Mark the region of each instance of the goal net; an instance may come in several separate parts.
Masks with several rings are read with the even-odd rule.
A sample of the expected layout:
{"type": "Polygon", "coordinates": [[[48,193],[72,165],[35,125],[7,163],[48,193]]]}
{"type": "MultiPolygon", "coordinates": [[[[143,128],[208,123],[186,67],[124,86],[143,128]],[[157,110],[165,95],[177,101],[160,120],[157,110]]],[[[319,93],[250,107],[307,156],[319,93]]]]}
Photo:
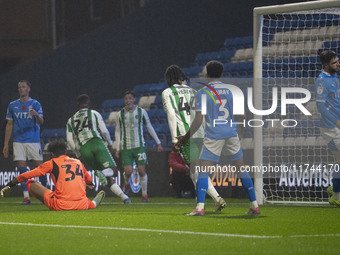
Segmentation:
{"type": "MultiPolygon", "coordinates": [[[[331,172],[334,168],[334,159],[320,135],[319,126],[319,115],[315,100],[315,80],[322,70],[318,54],[325,49],[331,49],[340,54],[340,1],[316,1],[303,3],[278,6],[254,8],[254,104],[260,109],[270,109],[273,103],[274,87],[278,92],[278,106],[275,112],[266,116],[257,116],[263,119],[271,119],[280,120],[270,122],[259,131],[254,130],[254,156],[255,164],[267,166],[270,171],[262,172],[260,177],[255,179],[255,187],[258,198],[262,196],[262,201],[272,202],[276,201],[287,202],[325,202],[329,199],[326,190],[332,182],[331,172]],[[282,88],[287,88],[288,92],[293,88],[302,88],[311,92],[311,99],[302,105],[312,114],[308,116],[293,104],[287,104],[286,113],[282,112],[282,88]]],[[[296,93],[292,92],[286,94],[287,99],[297,100],[306,96],[301,93],[296,93]]]]}

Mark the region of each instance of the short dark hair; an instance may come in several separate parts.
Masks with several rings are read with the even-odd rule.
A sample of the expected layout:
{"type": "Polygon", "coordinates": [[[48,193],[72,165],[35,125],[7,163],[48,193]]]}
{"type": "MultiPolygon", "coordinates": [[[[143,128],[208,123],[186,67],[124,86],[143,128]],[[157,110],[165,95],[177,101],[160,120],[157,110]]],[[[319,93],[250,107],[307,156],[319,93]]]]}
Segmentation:
{"type": "Polygon", "coordinates": [[[208,78],[220,78],[222,76],[223,70],[223,64],[220,62],[215,60],[211,60],[213,61],[209,61],[206,65],[207,75],[208,78]]]}
{"type": "Polygon", "coordinates": [[[129,90],[125,92],[123,96],[124,97],[129,94],[130,94],[135,98],[136,97],[135,93],[131,90],[129,90]]]}
{"type": "Polygon", "coordinates": [[[325,50],[320,53],[320,60],[323,66],[324,65],[329,64],[333,58],[335,58],[337,56],[335,52],[331,50],[325,50]]]}
{"type": "Polygon", "coordinates": [[[82,94],[78,96],[77,101],[77,105],[79,106],[87,104],[90,102],[90,97],[86,94],[82,94]]]}
{"type": "Polygon", "coordinates": [[[55,140],[51,142],[50,142],[48,146],[48,152],[55,154],[56,156],[60,156],[66,154],[66,152],[67,146],[64,140],[55,140]]]}
{"type": "Polygon", "coordinates": [[[175,65],[171,65],[166,69],[165,74],[165,79],[169,87],[173,86],[175,84],[179,84],[183,82],[188,80],[188,79],[179,66],[175,65]]]}
{"type": "Polygon", "coordinates": [[[31,89],[31,85],[30,81],[26,80],[21,80],[17,83],[26,83],[31,89]]]}

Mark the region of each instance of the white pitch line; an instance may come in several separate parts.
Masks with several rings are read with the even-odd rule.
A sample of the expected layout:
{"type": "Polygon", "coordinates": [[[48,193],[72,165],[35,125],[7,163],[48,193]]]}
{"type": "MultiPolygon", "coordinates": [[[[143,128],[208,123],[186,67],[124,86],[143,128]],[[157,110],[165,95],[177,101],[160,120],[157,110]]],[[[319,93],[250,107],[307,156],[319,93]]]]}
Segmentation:
{"type": "Polygon", "coordinates": [[[68,228],[91,229],[113,230],[132,231],[148,232],[163,233],[180,234],[197,235],[212,236],[227,237],[248,238],[267,239],[290,238],[297,238],[320,237],[340,237],[340,233],[332,234],[327,234],[305,235],[301,235],[279,236],[272,236],[250,235],[237,234],[219,233],[199,232],[187,231],[165,230],[148,229],[138,228],[109,227],[97,226],[86,226],[66,225],[62,225],[40,224],[26,223],[4,222],[0,222],[0,225],[4,225],[27,226],[43,227],[64,228],[68,228]]]}
{"type": "Polygon", "coordinates": [[[284,236],[271,236],[249,235],[236,234],[220,233],[198,232],[187,231],[165,230],[148,229],[138,228],[130,228],[114,227],[92,226],[87,226],[65,225],[60,225],[40,224],[26,223],[4,222],[0,222],[0,225],[4,225],[27,226],[45,227],[64,228],[68,228],[91,229],[113,230],[132,231],[148,232],[163,233],[183,234],[194,235],[214,236],[227,237],[234,237],[247,238],[268,239],[277,238],[281,238],[284,236]]]}

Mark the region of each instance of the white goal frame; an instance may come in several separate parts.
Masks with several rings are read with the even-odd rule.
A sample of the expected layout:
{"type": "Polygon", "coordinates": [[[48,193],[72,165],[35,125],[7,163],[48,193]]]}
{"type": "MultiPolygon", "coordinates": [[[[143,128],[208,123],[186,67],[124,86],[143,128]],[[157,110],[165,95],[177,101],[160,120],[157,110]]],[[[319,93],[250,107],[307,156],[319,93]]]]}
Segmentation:
{"type": "MultiPolygon", "coordinates": [[[[254,107],[257,109],[262,109],[262,39],[263,15],[277,14],[301,11],[306,11],[329,8],[340,7],[340,0],[327,0],[319,1],[294,3],[292,4],[277,5],[254,8],[253,13],[253,33],[254,37],[253,42],[254,56],[253,54],[254,70],[254,80],[253,84],[254,88],[254,107]]],[[[263,162],[263,132],[262,128],[254,128],[254,166],[260,166],[263,162]]],[[[265,199],[263,195],[263,173],[255,173],[254,181],[256,196],[259,204],[263,204],[265,199]]],[[[255,119],[262,119],[263,116],[255,115],[255,119]]]]}

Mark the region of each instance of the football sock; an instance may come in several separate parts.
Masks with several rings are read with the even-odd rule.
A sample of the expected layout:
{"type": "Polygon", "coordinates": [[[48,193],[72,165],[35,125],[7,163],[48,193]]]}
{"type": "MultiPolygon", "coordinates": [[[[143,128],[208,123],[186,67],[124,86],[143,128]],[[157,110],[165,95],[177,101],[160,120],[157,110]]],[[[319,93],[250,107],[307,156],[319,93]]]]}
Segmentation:
{"type": "Polygon", "coordinates": [[[258,204],[256,200],[251,202],[250,203],[250,208],[252,209],[256,209],[258,206],[258,204]]]}
{"type": "MultiPolygon", "coordinates": [[[[20,184],[22,189],[24,193],[24,197],[28,197],[29,199],[29,193],[26,186],[27,180],[25,181],[20,184]]],[[[24,173],[28,171],[27,167],[17,167],[17,171],[18,170],[20,174],[24,173]]]]}
{"type": "Polygon", "coordinates": [[[256,201],[256,197],[253,183],[251,178],[249,174],[250,173],[245,172],[241,172],[239,176],[239,177],[241,180],[242,185],[244,189],[247,194],[250,201],[251,202],[256,201]]]}
{"type": "Polygon", "coordinates": [[[140,181],[142,193],[142,197],[143,196],[147,195],[147,186],[148,178],[146,172],[144,176],[140,176],[140,181]]]}
{"type": "Polygon", "coordinates": [[[214,202],[218,202],[220,198],[219,194],[218,193],[213,185],[211,181],[211,179],[212,178],[208,177],[208,186],[207,193],[212,199],[213,197],[214,202]]]}
{"type": "Polygon", "coordinates": [[[112,168],[107,168],[103,170],[102,169],[102,173],[107,177],[111,177],[115,174],[114,173],[112,168]]]}
{"type": "Polygon", "coordinates": [[[204,203],[197,203],[196,209],[199,211],[202,211],[200,210],[204,209],[204,203]]]}
{"type": "Polygon", "coordinates": [[[112,192],[123,200],[127,199],[129,197],[125,195],[120,187],[115,183],[110,187],[110,189],[112,192]]]}
{"type": "Polygon", "coordinates": [[[24,198],[29,198],[30,196],[29,197],[29,193],[26,189],[26,191],[23,191],[23,194],[24,198]]]}
{"type": "Polygon", "coordinates": [[[205,201],[205,197],[207,192],[208,186],[208,174],[206,173],[199,173],[196,185],[196,189],[197,203],[204,203],[205,201]]]}

